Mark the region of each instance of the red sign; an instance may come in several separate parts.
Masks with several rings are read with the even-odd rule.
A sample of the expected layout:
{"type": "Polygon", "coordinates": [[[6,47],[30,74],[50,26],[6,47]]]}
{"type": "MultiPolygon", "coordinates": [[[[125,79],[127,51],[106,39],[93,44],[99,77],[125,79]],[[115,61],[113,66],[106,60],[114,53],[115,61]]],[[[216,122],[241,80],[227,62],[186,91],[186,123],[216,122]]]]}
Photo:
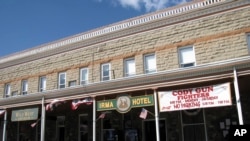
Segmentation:
{"type": "Polygon", "coordinates": [[[173,111],[177,110],[194,109],[198,108],[215,107],[232,105],[230,89],[230,85],[229,83],[225,83],[225,84],[214,85],[202,87],[183,89],[178,90],[166,91],[158,92],[159,104],[160,108],[160,112],[173,111]]]}

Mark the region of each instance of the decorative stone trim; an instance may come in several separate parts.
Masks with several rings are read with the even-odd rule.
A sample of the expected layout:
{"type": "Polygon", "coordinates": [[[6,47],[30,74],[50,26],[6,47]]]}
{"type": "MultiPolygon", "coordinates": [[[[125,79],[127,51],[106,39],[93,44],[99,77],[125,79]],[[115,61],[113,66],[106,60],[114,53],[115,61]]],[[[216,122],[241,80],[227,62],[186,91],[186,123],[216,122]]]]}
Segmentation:
{"type": "MultiPolygon", "coordinates": [[[[169,8],[161,11],[155,12],[151,14],[147,14],[147,15],[134,18],[117,23],[104,27],[80,34],[67,38],[47,44],[28,50],[23,51],[3,58],[0,58],[0,64],[6,62],[17,59],[34,55],[48,51],[64,46],[80,42],[95,37],[97,37],[111,33],[137,26],[141,26],[142,24],[151,23],[154,21],[162,20],[163,19],[177,15],[189,12],[198,9],[206,7],[227,1],[228,0],[207,0],[203,1],[199,0],[200,1],[195,1],[188,3],[184,5],[177,6],[173,8],[169,8]]],[[[188,17],[186,18],[190,18],[192,17],[188,17]]]]}

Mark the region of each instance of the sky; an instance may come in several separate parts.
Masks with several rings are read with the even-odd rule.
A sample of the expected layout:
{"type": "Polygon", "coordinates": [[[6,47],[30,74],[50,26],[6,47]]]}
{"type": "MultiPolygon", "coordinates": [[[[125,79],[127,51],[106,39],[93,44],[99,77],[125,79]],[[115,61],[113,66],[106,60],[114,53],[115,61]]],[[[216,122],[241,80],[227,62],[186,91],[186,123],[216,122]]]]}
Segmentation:
{"type": "Polygon", "coordinates": [[[184,3],[191,0],[0,0],[0,58],[28,49],[32,48],[54,41],[84,32],[128,19],[176,5],[184,3]]]}

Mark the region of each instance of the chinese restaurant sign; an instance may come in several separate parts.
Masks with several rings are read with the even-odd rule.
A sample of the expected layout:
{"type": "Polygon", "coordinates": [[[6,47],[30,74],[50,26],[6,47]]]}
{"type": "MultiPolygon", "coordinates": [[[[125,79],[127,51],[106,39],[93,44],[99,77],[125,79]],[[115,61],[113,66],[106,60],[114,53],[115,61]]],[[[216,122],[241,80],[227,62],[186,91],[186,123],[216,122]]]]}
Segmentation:
{"type": "Polygon", "coordinates": [[[192,88],[177,90],[158,92],[159,104],[160,112],[174,111],[177,110],[195,109],[198,108],[215,107],[232,105],[230,89],[230,85],[229,83],[225,83],[225,84],[214,85],[202,87],[192,88]]]}
{"type": "Polygon", "coordinates": [[[129,111],[131,108],[138,107],[142,107],[154,105],[154,100],[153,95],[139,96],[135,97],[131,97],[127,95],[121,95],[123,96],[119,96],[115,99],[106,100],[102,101],[97,101],[97,111],[101,111],[112,110],[116,109],[117,111],[121,113],[125,113],[129,111]]]}
{"type": "Polygon", "coordinates": [[[32,120],[36,120],[38,117],[38,108],[27,108],[29,109],[14,110],[12,112],[11,121],[23,121],[32,120]]]}

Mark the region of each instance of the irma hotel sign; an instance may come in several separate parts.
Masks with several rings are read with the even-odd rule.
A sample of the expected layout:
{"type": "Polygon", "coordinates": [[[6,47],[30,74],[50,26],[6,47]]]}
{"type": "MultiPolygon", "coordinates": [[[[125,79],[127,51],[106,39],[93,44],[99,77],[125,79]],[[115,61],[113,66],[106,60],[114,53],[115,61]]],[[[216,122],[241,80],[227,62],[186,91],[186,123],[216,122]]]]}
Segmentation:
{"type": "Polygon", "coordinates": [[[28,109],[13,110],[12,112],[11,121],[21,121],[36,120],[38,117],[38,108],[26,108],[28,109]]]}
{"type": "Polygon", "coordinates": [[[184,89],[168,91],[158,92],[159,104],[160,113],[161,112],[174,111],[179,110],[196,109],[200,108],[215,107],[232,105],[230,89],[230,83],[223,83],[225,84],[221,84],[208,86],[193,88],[184,89]]]}
{"type": "Polygon", "coordinates": [[[97,101],[97,111],[115,110],[116,110],[121,113],[126,113],[126,112],[130,111],[131,108],[140,107],[142,107],[154,105],[154,99],[153,95],[149,95],[141,96],[131,97],[128,95],[122,95],[120,96],[119,96],[115,99],[105,100],[101,101],[97,101]]]}

